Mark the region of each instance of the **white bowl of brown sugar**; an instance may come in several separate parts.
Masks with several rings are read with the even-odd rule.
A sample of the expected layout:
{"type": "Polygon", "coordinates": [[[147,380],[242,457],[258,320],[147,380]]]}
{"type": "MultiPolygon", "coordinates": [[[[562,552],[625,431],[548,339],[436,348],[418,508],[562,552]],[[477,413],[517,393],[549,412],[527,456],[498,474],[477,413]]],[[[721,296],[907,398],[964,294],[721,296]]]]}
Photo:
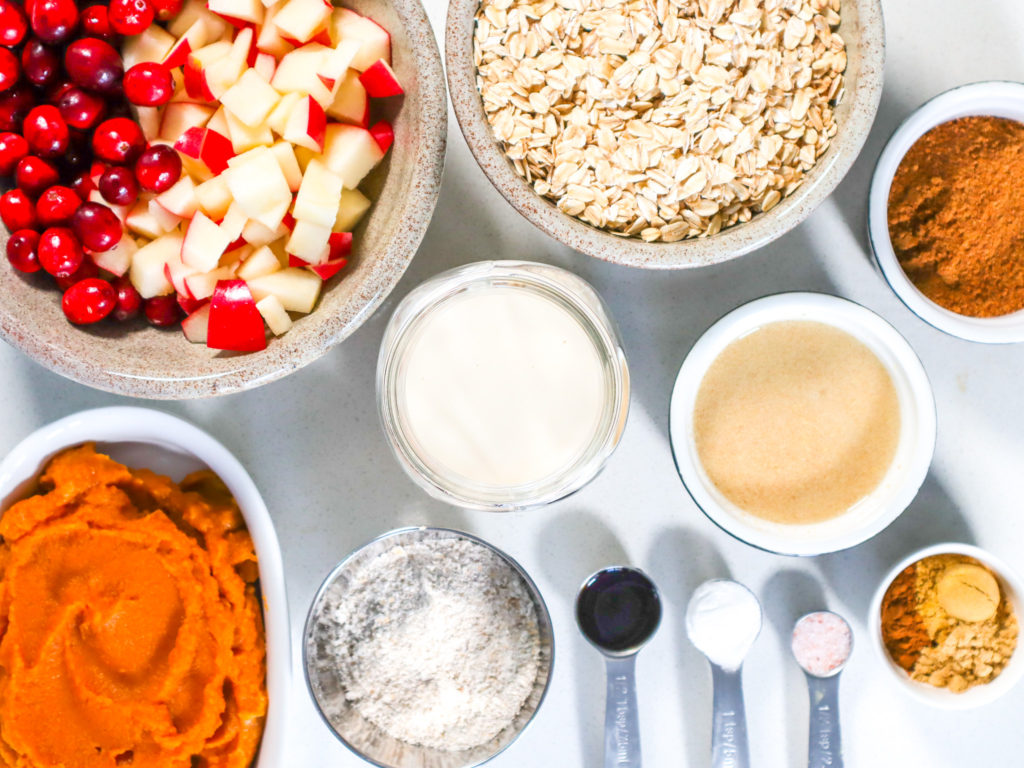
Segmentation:
{"type": "Polygon", "coordinates": [[[699,508],[720,528],[752,546],[781,554],[807,556],[847,549],[872,537],[896,519],[915,497],[929,469],[936,436],[935,404],[930,385],[920,361],[905,339],[881,317],[854,302],[825,294],[789,293],[766,297],[739,307],[714,324],[695,344],[680,367],[670,405],[670,436],[679,476],[699,508]]]}
{"type": "Polygon", "coordinates": [[[1003,343],[1024,341],[1024,270],[1019,255],[1024,236],[1024,197],[1020,196],[1019,181],[1024,174],[1024,83],[989,81],[962,86],[939,95],[913,112],[891,137],[876,166],[869,196],[869,233],[874,254],[885,279],[907,307],[927,323],[948,334],[976,342],[1003,343]]]}
{"type": "Polygon", "coordinates": [[[898,686],[919,702],[942,709],[962,710],[990,704],[1016,686],[1024,675],[1024,654],[1019,652],[1019,619],[1024,608],[1024,582],[1001,559],[978,547],[959,543],[940,543],[918,551],[899,562],[883,579],[872,601],[869,618],[869,632],[875,652],[898,686]]]}

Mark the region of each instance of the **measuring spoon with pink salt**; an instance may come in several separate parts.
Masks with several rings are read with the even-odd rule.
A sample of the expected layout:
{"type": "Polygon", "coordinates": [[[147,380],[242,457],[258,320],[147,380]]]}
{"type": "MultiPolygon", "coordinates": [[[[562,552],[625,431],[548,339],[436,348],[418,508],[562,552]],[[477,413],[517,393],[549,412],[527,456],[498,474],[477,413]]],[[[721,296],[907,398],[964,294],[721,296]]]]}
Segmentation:
{"type": "Polygon", "coordinates": [[[839,686],[839,674],[845,666],[852,650],[852,632],[847,622],[840,615],[827,611],[806,614],[796,622],[792,633],[791,648],[796,661],[804,671],[807,679],[810,699],[810,722],[808,764],[809,768],[843,768],[838,694],[839,686]]]}

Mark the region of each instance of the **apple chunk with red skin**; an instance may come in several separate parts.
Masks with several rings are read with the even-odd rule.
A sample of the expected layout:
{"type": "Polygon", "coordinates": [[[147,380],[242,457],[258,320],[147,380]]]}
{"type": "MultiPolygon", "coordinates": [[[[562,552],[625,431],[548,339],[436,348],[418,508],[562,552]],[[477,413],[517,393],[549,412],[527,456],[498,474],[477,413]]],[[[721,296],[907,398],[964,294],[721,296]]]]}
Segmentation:
{"type": "Polygon", "coordinates": [[[286,123],[283,138],[295,145],[305,147],[315,152],[322,152],[324,148],[326,126],[326,117],[323,107],[310,95],[302,99],[289,116],[286,123]]]}
{"type": "Polygon", "coordinates": [[[211,129],[203,127],[193,127],[186,130],[174,144],[174,148],[186,157],[204,163],[209,170],[215,174],[221,174],[228,166],[228,162],[235,154],[231,141],[225,136],[211,129]]]}
{"type": "Polygon", "coordinates": [[[385,98],[404,94],[404,91],[397,77],[391,67],[383,59],[379,59],[362,73],[359,78],[371,98],[385,98]]]}
{"type": "Polygon", "coordinates": [[[214,349],[237,351],[258,351],[266,348],[266,338],[263,318],[256,306],[251,290],[244,280],[219,280],[211,297],[207,337],[207,346],[214,349]]]}

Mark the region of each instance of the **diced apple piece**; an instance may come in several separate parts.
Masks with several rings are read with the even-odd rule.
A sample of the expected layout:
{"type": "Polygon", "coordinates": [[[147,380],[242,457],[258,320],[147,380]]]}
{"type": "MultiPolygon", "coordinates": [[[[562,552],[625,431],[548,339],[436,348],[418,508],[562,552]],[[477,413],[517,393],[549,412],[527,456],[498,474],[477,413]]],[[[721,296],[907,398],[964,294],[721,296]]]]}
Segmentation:
{"type": "Polygon", "coordinates": [[[177,293],[181,295],[189,296],[185,282],[187,277],[197,273],[197,269],[184,263],[179,256],[171,259],[166,262],[164,267],[165,275],[177,293]]]}
{"type": "Polygon", "coordinates": [[[295,92],[311,96],[322,106],[329,105],[333,100],[333,95],[317,74],[325,57],[331,49],[317,43],[309,43],[284,55],[279,62],[271,83],[275,90],[281,93],[295,92]]]}
{"type": "Polygon", "coordinates": [[[231,239],[218,224],[211,220],[201,212],[197,212],[189,225],[184,238],[181,254],[182,262],[200,272],[209,272],[217,268],[220,259],[227,249],[231,239]]]}
{"type": "Polygon", "coordinates": [[[162,233],[169,232],[175,229],[181,222],[182,218],[164,208],[154,199],[150,199],[147,203],[147,207],[149,212],[153,217],[162,229],[162,233]]]}
{"type": "Polygon", "coordinates": [[[330,230],[336,219],[343,186],[341,178],[327,169],[321,161],[313,160],[307,168],[298,191],[292,213],[297,220],[309,222],[330,230]]]}
{"type": "Polygon", "coordinates": [[[274,154],[288,182],[290,188],[293,192],[298,190],[302,180],[302,172],[300,168],[291,144],[286,141],[279,141],[271,146],[271,150],[274,154]]]}
{"type": "Polygon", "coordinates": [[[327,261],[320,264],[310,266],[310,269],[324,281],[328,280],[336,274],[348,264],[348,260],[345,256],[341,258],[327,261]]]}
{"type": "Polygon", "coordinates": [[[180,33],[175,32],[173,24],[170,30],[172,34],[178,35],[178,38],[163,58],[163,62],[169,69],[185,65],[190,55],[204,46],[215,37],[209,25],[206,20],[197,18],[184,30],[180,33]]]}
{"type": "Polygon", "coordinates": [[[232,200],[230,191],[225,180],[222,176],[216,176],[196,186],[196,195],[199,208],[210,218],[216,220],[222,219],[230,207],[232,200]]]}
{"type": "Polygon", "coordinates": [[[200,272],[185,277],[185,284],[189,295],[199,301],[205,300],[211,297],[218,281],[234,278],[230,267],[219,267],[209,272],[200,272]]]}
{"type": "Polygon", "coordinates": [[[240,237],[249,218],[237,202],[233,202],[229,208],[220,224],[220,228],[224,231],[229,238],[229,243],[233,243],[240,237]]]}
{"type": "Polygon", "coordinates": [[[125,205],[117,205],[107,202],[98,189],[94,189],[89,192],[88,199],[89,202],[96,202],[102,204],[111,209],[122,223],[124,223],[130,210],[129,206],[125,205]]]}
{"type": "Polygon", "coordinates": [[[313,39],[320,31],[326,29],[331,15],[332,5],[321,0],[288,0],[274,17],[273,22],[283,37],[294,40],[300,43],[306,43],[313,39]]]}
{"type": "MultiPolygon", "coordinates": [[[[287,180],[274,154],[268,147],[263,146],[252,149],[229,160],[229,167],[225,174],[228,186],[234,198],[249,218],[258,219],[264,214],[277,209],[284,203],[286,211],[291,204],[292,196],[287,180]]],[[[275,223],[270,229],[277,228],[275,223]]]]}
{"type": "Polygon", "coordinates": [[[236,270],[237,276],[248,281],[253,278],[260,277],[281,270],[277,257],[269,247],[265,245],[253,250],[236,270]]]}
{"type": "Polygon", "coordinates": [[[277,58],[271,53],[258,52],[256,55],[251,66],[268,84],[271,81],[276,70],[277,58]]]}
{"type": "Polygon", "coordinates": [[[329,239],[331,232],[330,226],[323,226],[304,220],[297,220],[291,235],[285,246],[285,251],[308,264],[317,264],[327,260],[329,253],[329,239]]]}
{"type": "Polygon", "coordinates": [[[268,229],[275,230],[279,228],[288,214],[288,210],[291,206],[292,200],[282,202],[278,205],[268,210],[253,219],[268,229]]]}
{"type": "Polygon", "coordinates": [[[340,124],[331,124],[326,128],[323,160],[328,169],[340,176],[346,189],[355,189],[365,176],[380,162],[384,154],[374,138],[366,129],[356,126],[340,124]]]}
{"type": "Polygon", "coordinates": [[[161,62],[174,45],[177,38],[159,25],[152,25],[139,34],[127,37],[122,44],[121,51],[124,69],[127,70],[136,64],[144,62],[161,62]]]}
{"type": "Polygon", "coordinates": [[[371,201],[357,189],[344,189],[342,195],[333,229],[336,232],[350,232],[356,225],[371,206],[371,201]]]}
{"type": "Polygon", "coordinates": [[[236,153],[242,153],[257,147],[269,147],[273,142],[273,135],[271,129],[265,124],[252,127],[246,125],[231,113],[226,111],[225,116],[232,145],[236,153]]]}
{"type": "Polygon", "coordinates": [[[311,96],[302,99],[289,116],[285,126],[284,139],[298,146],[305,147],[315,152],[322,152],[324,148],[326,125],[326,116],[322,106],[311,96]]]}
{"type": "Polygon", "coordinates": [[[333,90],[336,83],[348,73],[351,63],[361,46],[357,40],[343,40],[325,53],[321,61],[318,71],[320,78],[329,89],[333,90]]]}
{"type": "Polygon", "coordinates": [[[134,255],[138,249],[134,239],[128,233],[123,233],[120,241],[111,249],[101,252],[91,252],[91,258],[97,267],[118,276],[126,274],[130,269],[134,255]]]}
{"type": "Polygon", "coordinates": [[[263,21],[264,13],[264,7],[260,0],[207,0],[207,6],[210,11],[226,19],[237,26],[236,22],[247,22],[253,24],[259,24],[263,21]]]}
{"type": "Polygon", "coordinates": [[[272,55],[279,59],[292,50],[293,46],[280,33],[273,21],[277,14],[284,5],[284,1],[267,8],[264,23],[257,34],[256,46],[258,50],[272,55]]]}
{"type": "Polygon", "coordinates": [[[243,245],[239,246],[229,245],[229,250],[224,253],[219,262],[220,267],[228,268],[233,276],[237,274],[237,271],[241,264],[252,252],[253,248],[242,241],[243,245]]]}
{"type": "Polygon", "coordinates": [[[259,301],[269,295],[276,296],[287,311],[309,313],[315,305],[322,286],[322,280],[309,270],[300,268],[286,268],[274,273],[253,279],[248,283],[255,299],[259,301]]]}
{"type": "Polygon", "coordinates": [[[380,58],[369,67],[360,75],[360,80],[371,98],[385,98],[404,94],[404,91],[397,77],[389,64],[380,58]]]}
{"type": "Polygon", "coordinates": [[[189,54],[184,64],[183,72],[185,89],[188,95],[193,98],[211,102],[217,98],[211,82],[211,74],[219,63],[224,61],[232,49],[230,42],[218,41],[205,46],[189,54]]]}
{"type": "Polygon", "coordinates": [[[292,320],[278,298],[273,295],[268,295],[256,303],[257,308],[269,328],[276,336],[280,336],[287,332],[292,326],[292,320]]]}
{"type": "Polygon", "coordinates": [[[191,218],[196,214],[198,203],[195,192],[195,184],[188,175],[183,175],[177,183],[154,199],[167,210],[182,218],[191,218]]]}
{"type": "Polygon", "coordinates": [[[330,24],[331,41],[336,45],[339,41],[351,39],[359,41],[361,45],[350,66],[362,72],[379,59],[391,63],[391,51],[390,36],[387,31],[371,20],[345,8],[334,8],[330,24]]]}
{"type": "Polygon", "coordinates": [[[205,344],[208,337],[208,328],[210,309],[210,303],[205,303],[188,315],[181,323],[183,332],[187,340],[192,343],[205,344]]]}
{"type": "Polygon", "coordinates": [[[207,27],[209,32],[207,40],[211,42],[221,37],[224,32],[229,26],[222,18],[212,13],[207,9],[205,0],[186,0],[180,12],[170,22],[167,27],[169,32],[176,37],[180,37],[198,20],[202,20],[207,27]]]}
{"type": "Polygon", "coordinates": [[[386,153],[392,145],[394,141],[394,133],[392,125],[386,121],[380,121],[368,129],[382,151],[386,153]]]}
{"type": "Polygon", "coordinates": [[[276,107],[268,117],[267,122],[271,129],[280,136],[283,136],[289,115],[299,102],[304,98],[304,94],[297,92],[289,92],[284,94],[276,107]]]}
{"type": "Polygon", "coordinates": [[[173,102],[164,106],[159,135],[173,142],[190,128],[197,127],[204,127],[214,112],[213,106],[188,102],[173,102]]]}
{"type": "Polygon", "coordinates": [[[240,79],[223,94],[221,101],[227,111],[247,126],[252,127],[261,126],[279,102],[281,97],[255,69],[251,68],[243,73],[240,79]]]}
{"type": "Polygon", "coordinates": [[[161,226],[160,222],[152,213],[149,206],[149,202],[140,200],[131,209],[125,219],[125,226],[134,233],[152,239],[159,237],[169,231],[161,226]]]}
{"type": "Polygon", "coordinates": [[[246,68],[246,60],[239,61],[231,56],[227,56],[212,63],[205,71],[205,77],[210,92],[219,100],[233,84],[237,82],[246,68]]]}
{"type": "Polygon", "coordinates": [[[329,241],[329,261],[334,261],[346,257],[350,254],[353,240],[353,236],[351,232],[332,232],[329,241]]]}
{"type": "Polygon", "coordinates": [[[282,223],[275,229],[269,229],[258,221],[251,218],[246,224],[242,233],[242,238],[251,245],[257,248],[265,245],[269,245],[287,236],[291,231],[282,223]]]}
{"type": "Polygon", "coordinates": [[[266,339],[263,318],[258,310],[252,292],[244,280],[233,279],[218,282],[211,298],[207,340],[208,348],[237,351],[257,351],[266,348],[266,339]]]}
{"type": "Polygon", "coordinates": [[[132,284],[143,298],[151,298],[155,296],[173,293],[173,286],[166,277],[164,268],[167,262],[179,257],[184,237],[178,233],[170,233],[157,238],[141,248],[134,254],[129,274],[132,284]]]}
{"type": "Polygon", "coordinates": [[[226,111],[221,105],[210,118],[206,126],[207,128],[216,132],[225,137],[229,137],[230,131],[226,117],[226,111]]]}
{"type": "Polygon", "coordinates": [[[363,127],[367,127],[369,120],[369,97],[355,70],[350,70],[342,78],[331,103],[327,108],[327,114],[334,119],[363,127]]]}

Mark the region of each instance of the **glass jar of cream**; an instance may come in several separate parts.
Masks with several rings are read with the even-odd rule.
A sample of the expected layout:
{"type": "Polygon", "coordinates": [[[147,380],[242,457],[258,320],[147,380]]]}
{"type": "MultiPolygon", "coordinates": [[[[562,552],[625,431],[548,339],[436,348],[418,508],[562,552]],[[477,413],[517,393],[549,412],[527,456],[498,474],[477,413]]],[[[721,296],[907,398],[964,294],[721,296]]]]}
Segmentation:
{"type": "Polygon", "coordinates": [[[528,261],[478,262],[439,274],[416,288],[398,305],[385,330],[377,368],[378,407],[383,426],[398,460],[410,476],[431,495],[459,506],[496,511],[530,508],[553,502],[580,489],[598,473],[619,442],[626,421],[629,401],[629,375],[620,339],[605,305],[590,285],[567,270],[528,261]]]}

